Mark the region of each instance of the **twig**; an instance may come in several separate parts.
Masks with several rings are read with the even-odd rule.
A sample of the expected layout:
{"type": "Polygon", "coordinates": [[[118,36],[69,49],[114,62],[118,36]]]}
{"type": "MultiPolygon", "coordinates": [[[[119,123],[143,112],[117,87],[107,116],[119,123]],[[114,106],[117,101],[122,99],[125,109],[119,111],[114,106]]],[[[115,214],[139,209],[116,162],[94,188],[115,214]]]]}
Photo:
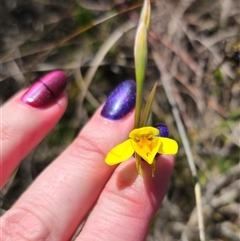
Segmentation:
{"type": "Polygon", "coordinates": [[[150,36],[155,39],[162,43],[165,46],[173,52],[183,60],[187,65],[196,75],[197,76],[201,75],[201,71],[202,72],[198,65],[195,62],[188,53],[181,49],[177,48],[167,37],[163,36],[161,36],[154,31],[152,29],[149,33],[150,36]]]}
{"type": "MultiPolygon", "coordinates": [[[[163,59],[161,57],[156,51],[152,51],[154,61],[155,61],[157,67],[161,73],[162,77],[162,81],[163,87],[166,93],[167,98],[172,108],[173,115],[175,119],[180,136],[184,147],[188,162],[193,178],[194,178],[195,188],[194,187],[197,208],[198,220],[199,235],[201,241],[205,241],[205,233],[203,216],[202,207],[201,194],[201,190],[200,185],[198,179],[196,166],[195,165],[193,156],[188,139],[184,126],[182,122],[178,108],[170,85],[171,77],[167,72],[165,67],[163,63],[164,63],[163,59]]],[[[183,232],[182,237],[183,238],[185,234],[185,232],[183,232]]]]}
{"type": "MultiPolygon", "coordinates": [[[[80,68],[76,68],[73,72],[73,75],[77,85],[80,88],[78,89],[83,89],[85,87],[85,83],[81,72],[80,68]]],[[[90,89],[87,89],[86,96],[87,101],[95,108],[98,108],[100,106],[100,102],[95,98],[89,90],[90,89]]]]}
{"type": "Polygon", "coordinates": [[[90,66],[91,66],[88,70],[84,78],[85,83],[84,87],[82,90],[81,95],[79,99],[80,109],[81,109],[83,101],[85,97],[89,87],[96,72],[99,66],[110,49],[122,36],[124,33],[128,31],[136,25],[133,22],[129,21],[126,22],[126,23],[122,25],[112,33],[109,37],[102,45],[99,50],[96,54],[93,60],[91,61],[90,66]]]}

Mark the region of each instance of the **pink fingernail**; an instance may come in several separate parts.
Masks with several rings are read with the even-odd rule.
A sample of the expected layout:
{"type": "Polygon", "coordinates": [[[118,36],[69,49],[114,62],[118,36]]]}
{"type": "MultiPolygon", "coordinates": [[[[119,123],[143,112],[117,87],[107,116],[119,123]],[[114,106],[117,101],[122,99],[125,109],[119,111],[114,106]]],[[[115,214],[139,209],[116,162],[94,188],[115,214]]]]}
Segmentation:
{"type": "Polygon", "coordinates": [[[34,107],[43,107],[48,105],[52,103],[64,90],[66,86],[67,82],[67,78],[66,74],[62,71],[58,70],[48,73],[43,76],[27,90],[23,96],[22,95],[21,101],[24,103],[34,107]]]}

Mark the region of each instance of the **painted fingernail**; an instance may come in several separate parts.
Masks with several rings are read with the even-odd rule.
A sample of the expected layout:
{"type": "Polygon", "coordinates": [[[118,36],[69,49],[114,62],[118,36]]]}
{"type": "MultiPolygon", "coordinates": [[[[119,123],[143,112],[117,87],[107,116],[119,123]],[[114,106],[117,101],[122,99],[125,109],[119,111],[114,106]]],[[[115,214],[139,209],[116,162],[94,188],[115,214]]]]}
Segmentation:
{"type": "Polygon", "coordinates": [[[43,76],[27,90],[23,96],[22,95],[21,101],[24,103],[34,107],[44,107],[52,103],[64,90],[66,86],[67,82],[67,78],[66,74],[62,71],[58,70],[55,70],[43,76]]]}
{"type": "Polygon", "coordinates": [[[118,120],[124,117],[125,116],[134,108],[136,99],[136,85],[134,81],[132,80],[126,80],[116,87],[110,95],[107,100],[101,112],[101,115],[106,118],[112,120],[118,120]]]}
{"type": "Polygon", "coordinates": [[[160,136],[163,137],[168,137],[169,135],[169,130],[166,124],[162,123],[158,123],[160,124],[156,124],[154,127],[158,129],[159,131],[160,136]]]}

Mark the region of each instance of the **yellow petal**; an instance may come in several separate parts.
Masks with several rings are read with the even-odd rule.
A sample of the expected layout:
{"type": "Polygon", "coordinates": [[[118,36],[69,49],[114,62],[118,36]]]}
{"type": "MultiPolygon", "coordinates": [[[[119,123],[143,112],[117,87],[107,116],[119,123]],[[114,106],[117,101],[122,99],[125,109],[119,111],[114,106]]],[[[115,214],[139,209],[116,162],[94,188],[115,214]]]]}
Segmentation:
{"type": "Polygon", "coordinates": [[[159,149],[160,144],[161,144],[158,136],[159,134],[159,130],[153,127],[144,127],[136,129],[130,132],[129,136],[131,140],[131,144],[135,152],[140,156],[147,162],[152,165],[155,156],[157,153],[159,149]]]}
{"type": "Polygon", "coordinates": [[[159,134],[159,130],[156,128],[149,126],[145,126],[147,127],[143,127],[135,129],[134,129],[130,132],[129,137],[130,138],[134,140],[135,136],[137,135],[141,136],[142,135],[150,135],[150,134],[154,136],[158,136],[159,134]]]}
{"type": "Polygon", "coordinates": [[[131,141],[132,146],[135,152],[140,156],[147,162],[150,164],[152,164],[154,160],[155,156],[158,152],[160,144],[161,144],[158,138],[154,138],[154,140],[148,142],[151,142],[145,145],[140,146],[139,144],[132,140],[131,141]]]}
{"type": "Polygon", "coordinates": [[[176,141],[172,139],[166,138],[161,138],[159,137],[161,144],[159,148],[158,153],[162,154],[173,155],[177,153],[178,149],[178,145],[176,141]]]}
{"type": "Polygon", "coordinates": [[[131,145],[130,140],[127,140],[113,148],[107,155],[106,159],[105,160],[106,164],[110,165],[114,165],[122,162],[127,160],[133,155],[134,151],[134,150],[131,145]]]}

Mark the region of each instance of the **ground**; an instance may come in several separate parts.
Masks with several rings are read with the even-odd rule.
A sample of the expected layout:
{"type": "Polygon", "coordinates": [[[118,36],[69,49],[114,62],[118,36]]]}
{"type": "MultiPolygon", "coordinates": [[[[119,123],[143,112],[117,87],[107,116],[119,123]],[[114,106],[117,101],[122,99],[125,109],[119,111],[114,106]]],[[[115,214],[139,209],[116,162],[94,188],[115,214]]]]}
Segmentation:
{"type": "MultiPolygon", "coordinates": [[[[239,38],[240,12],[239,2],[235,0],[207,1],[162,0],[152,2],[152,14],[149,35],[149,53],[144,94],[145,100],[155,82],[158,82],[157,93],[153,104],[152,123],[164,122],[169,126],[171,136],[179,142],[180,150],[176,158],[175,169],[167,195],[155,218],[152,223],[147,241],[199,240],[193,176],[189,167],[186,147],[184,141],[189,142],[194,161],[196,165],[202,192],[203,211],[207,240],[225,241],[240,240],[239,216],[240,212],[240,191],[239,146],[240,128],[239,123],[240,89],[239,74],[240,42],[239,38]],[[182,123],[186,131],[187,139],[178,128],[182,123]],[[180,119],[176,118],[173,109],[180,113],[180,119]]],[[[115,86],[125,79],[135,79],[133,53],[134,37],[142,1],[100,1],[50,1],[6,0],[0,3],[0,17],[1,104],[20,89],[26,87],[42,74],[53,69],[63,69],[69,77],[67,89],[69,100],[69,106],[64,116],[56,127],[22,163],[14,178],[2,191],[2,211],[9,209],[16,199],[31,183],[38,174],[71,142],[82,127],[115,86]]]]}

